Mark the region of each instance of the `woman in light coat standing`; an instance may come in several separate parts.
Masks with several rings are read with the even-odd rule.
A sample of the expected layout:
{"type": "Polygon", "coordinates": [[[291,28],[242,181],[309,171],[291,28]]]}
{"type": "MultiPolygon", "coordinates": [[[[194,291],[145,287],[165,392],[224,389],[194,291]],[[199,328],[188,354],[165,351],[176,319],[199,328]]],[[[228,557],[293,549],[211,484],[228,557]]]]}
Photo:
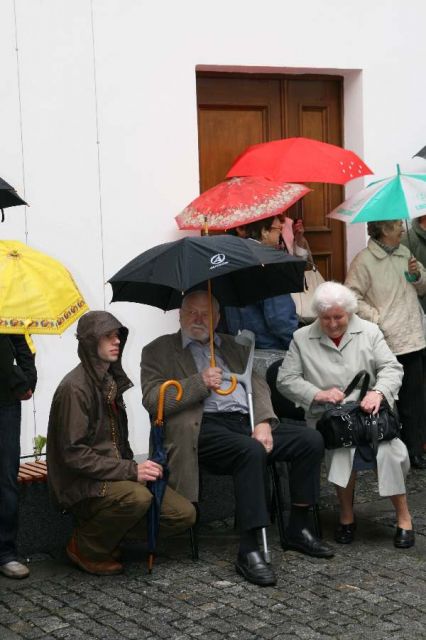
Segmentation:
{"type": "MultiPolygon", "coordinates": [[[[361,319],[356,315],[357,301],[352,291],[339,283],[327,282],[319,286],[314,294],[313,306],[319,317],[314,323],[295,332],[291,345],[277,376],[277,390],[304,409],[308,425],[314,427],[329,403],[335,404],[358,398],[359,390],[355,390],[345,399],[343,391],[359,371],[366,370],[370,376],[370,387],[361,403],[361,408],[368,413],[376,413],[384,397],[392,407],[402,382],[403,370],[386,343],[381,332],[375,324],[361,319]]],[[[396,512],[397,527],[394,542],[397,548],[408,548],[414,544],[414,533],[406,499],[405,478],[410,466],[406,447],[399,437],[379,444],[377,455],[377,470],[380,495],[390,497],[396,512]]],[[[335,534],[336,541],[342,543],[352,543],[355,529],[353,498],[357,470],[363,467],[363,461],[357,450],[353,447],[336,449],[328,453],[329,481],[335,484],[340,505],[340,518],[335,534]]]]}
{"type": "Polygon", "coordinates": [[[412,468],[426,469],[426,462],[423,458],[423,445],[426,441],[426,414],[424,396],[425,374],[422,354],[425,344],[422,315],[418,297],[426,294],[426,272],[423,266],[412,257],[408,249],[400,243],[403,228],[401,220],[385,221],[368,223],[367,228],[370,238],[367,248],[358,253],[352,262],[346,279],[345,284],[353,290],[358,300],[359,305],[358,316],[378,324],[390,348],[404,368],[404,376],[397,403],[402,427],[402,438],[408,449],[412,468]]]}

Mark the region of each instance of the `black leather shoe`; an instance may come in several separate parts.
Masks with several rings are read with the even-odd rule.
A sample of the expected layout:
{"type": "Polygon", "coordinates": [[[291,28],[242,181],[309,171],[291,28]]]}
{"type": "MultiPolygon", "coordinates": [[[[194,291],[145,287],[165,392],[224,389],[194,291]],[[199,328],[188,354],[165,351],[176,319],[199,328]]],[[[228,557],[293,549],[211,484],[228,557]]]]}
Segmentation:
{"type": "Polygon", "coordinates": [[[412,468],[419,469],[426,469],[426,460],[420,456],[410,456],[410,463],[412,468]]]}
{"type": "Polygon", "coordinates": [[[244,555],[238,554],[235,566],[238,573],[244,577],[247,581],[260,586],[271,586],[276,584],[277,580],[274,572],[271,566],[266,563],[262,555],[259,551],[253,551],[244,555]]]}
{"type": "Polygon", "coordinates": [[[339,523],[335,530],[334,537],[335,541],[341,544],[349,544],[353,542],[355,529],[356,529],[356,524],[355,522],[346,524],[339,523]]]}
{"type": "Polygon", "coordinates": [[[415,535],[413,529],[409,530],[397,527],[396,532],[394,538],[394,546],[401,549],[406,549],[414,546],[415,542],[415,535]]]}
{"type": "Polygon", "coordinates": [[[327,544],[318,538],[311,534],[309,530],[304,527],[296,538],[296,536],[287,537],[282,549],[287,550],[294,550],[314,557],[325,558],[330,558],[334,556],[334,550],[327,544]]]}

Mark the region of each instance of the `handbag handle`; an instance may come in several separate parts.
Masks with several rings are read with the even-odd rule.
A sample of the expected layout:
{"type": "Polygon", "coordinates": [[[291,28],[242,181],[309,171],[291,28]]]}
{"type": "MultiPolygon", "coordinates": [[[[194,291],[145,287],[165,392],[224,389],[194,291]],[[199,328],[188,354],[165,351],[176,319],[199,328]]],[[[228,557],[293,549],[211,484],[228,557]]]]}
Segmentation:
{"type": "Polygon", "coordinates": [[[363,382],[361,387],[359,400],[362,400],[366,394],[369,386],[370,378],[369,373],[365,370],[360,370],[355,376],[343,392],[346,398],[353,391],[358,384],[362,377],[363,378],[363,382]]]}

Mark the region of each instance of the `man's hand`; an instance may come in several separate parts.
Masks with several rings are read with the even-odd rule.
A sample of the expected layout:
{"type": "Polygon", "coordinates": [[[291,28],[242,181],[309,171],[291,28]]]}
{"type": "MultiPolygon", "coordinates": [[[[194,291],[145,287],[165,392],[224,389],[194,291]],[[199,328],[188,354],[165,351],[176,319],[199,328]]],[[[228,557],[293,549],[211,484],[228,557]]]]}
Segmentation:
{"type": "Polygon", "coordinates": [[[219,389],[222,383],[223,373],[221,368],[215,367],[211,367],[204,369],[201,373],[202,379],[207,388],[212,389],[219,389]]]}
{"type": "Polygon", "coordinates": [[[343,392],[338,387],[334,387],[327,390],[320,391],[315,395],[314,400],[319,403],[329,403],[336,404],[340,403],[344,400],[345,396],[343,392]]]}
{"type": "Polygon", "coordinates": [[[377,414],[379,410],[381,402],[383,398],[383,395],[374,391],[370,391],[366,393],[366,394],[360,404],[361,409],[367,413],[377,414]]]}
{"type": "Polygon", "coordinates": [[[254,430],[252,434],[252,437],[260,442],[264,446],[267,453],[271,453],[273,446],[273,441],[271,427],[268,422],[262,422],[255,426],[254,430]]]}
{"type": "Polygon", "coordinates": [[[25,393],[17,395],[17,399],[23,401],[30,399],[32,397],[33,393],[31,389],[28,389],[25,393]]]}
{"type": "Polygon", "coordinates": [[[154,481],[163,477],[163,470],[161,466],[155,462],[148,460],[143,463],[137,465],[138,469],[137,474],[137,481],[141,483],[148,481],[154,481]]]}

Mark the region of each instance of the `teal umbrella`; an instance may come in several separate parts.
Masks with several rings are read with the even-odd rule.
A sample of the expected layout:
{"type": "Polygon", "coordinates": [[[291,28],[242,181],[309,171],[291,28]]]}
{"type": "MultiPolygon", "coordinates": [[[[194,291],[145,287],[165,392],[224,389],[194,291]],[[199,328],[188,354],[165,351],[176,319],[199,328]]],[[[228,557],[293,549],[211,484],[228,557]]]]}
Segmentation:
{"type": "Polygon", "coordinates": [[[393,220],[402,219],[406,220],[426,215],[426,173],[401,173],[397,164],[397,175],[374,182],[367,187],[345,201],[333,210],[328,216],[349,223],[393,220]]]}

